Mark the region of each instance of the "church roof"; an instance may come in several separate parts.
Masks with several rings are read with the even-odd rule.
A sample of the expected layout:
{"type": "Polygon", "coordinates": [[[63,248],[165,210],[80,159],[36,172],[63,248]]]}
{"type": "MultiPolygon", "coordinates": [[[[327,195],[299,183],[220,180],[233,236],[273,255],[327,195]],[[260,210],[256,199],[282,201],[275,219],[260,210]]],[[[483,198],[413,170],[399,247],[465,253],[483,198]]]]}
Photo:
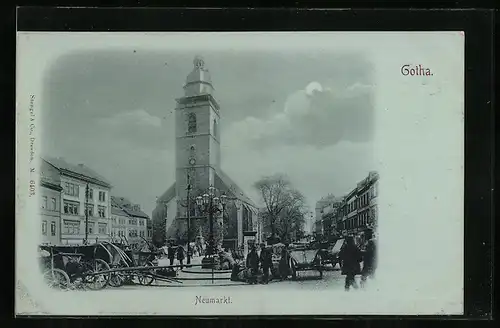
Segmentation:
{"type": "Polygon", "coordinates": [[[157,203],[160,202],[168,202],[173,199],[176,195],[176,184],[175,182],[158,198],[157,203]]]}
{"type": "Polygon", "coordinates": [[[256,209],[257,206],[243,191],[232,179],[221,170],[219,170],[216,175],[215,183],[215,187],[222,191],[226,191],[232,194],[233,197],[237,198],[244,203],[256,209]]]}
{"type": "MultiPolygon", "coordinates": [[[[222,192],[227,192],[228,196],[237,198],[245,204],[250,207],[255,209],[259,208],[257,206],[243,191],[232,179],[221,170],[219,170],[216,174],[214,186],[222,192]]],[[[161,202],[166,203],[172,200],[176,195],[176,183],[174,183],[158,198],[157,203],[161,202]]]]}

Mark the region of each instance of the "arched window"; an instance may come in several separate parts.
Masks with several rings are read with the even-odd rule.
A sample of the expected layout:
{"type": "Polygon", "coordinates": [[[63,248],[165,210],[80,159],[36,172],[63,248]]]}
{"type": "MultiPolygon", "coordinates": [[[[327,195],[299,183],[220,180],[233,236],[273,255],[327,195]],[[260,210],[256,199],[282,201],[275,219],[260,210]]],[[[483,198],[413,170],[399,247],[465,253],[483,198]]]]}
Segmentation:
{"type": "Polygon", "coordinates": [[[214,137],[218,138],[217,137],[217,132],[218,134],[217,127],[217,122],[214,118],[213,125],[213,133],[214,137]]]}
{"type": "Polygon", "coordinates": [[[188,133],[195,133],[197,132],[197,128],[196,115],[195,113],[189,113],[188,116],[188,133]]]}

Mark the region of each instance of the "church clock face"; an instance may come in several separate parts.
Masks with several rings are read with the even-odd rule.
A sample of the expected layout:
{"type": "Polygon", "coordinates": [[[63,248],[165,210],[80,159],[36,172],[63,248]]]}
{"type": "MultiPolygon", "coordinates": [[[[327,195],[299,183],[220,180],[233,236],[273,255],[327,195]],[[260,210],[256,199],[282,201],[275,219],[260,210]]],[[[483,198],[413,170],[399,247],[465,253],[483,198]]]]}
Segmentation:
{"type": "Polygon", "coordinates": [[[196,160],[193,158],[192,157],[189,161],[190,166],[191,165],[195,165],[196,164],[196,160]]]}

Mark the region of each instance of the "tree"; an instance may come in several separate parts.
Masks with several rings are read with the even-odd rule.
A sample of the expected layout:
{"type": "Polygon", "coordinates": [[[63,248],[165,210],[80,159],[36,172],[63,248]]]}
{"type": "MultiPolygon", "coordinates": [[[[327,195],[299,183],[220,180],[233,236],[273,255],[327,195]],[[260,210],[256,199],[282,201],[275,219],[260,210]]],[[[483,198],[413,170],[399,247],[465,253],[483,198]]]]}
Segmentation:
{"type": "Polygon", "coordinates": [[[262,214],[262,218],[266,226],[269,227],[271,234],[271,239],[275,239],[279,237],[281,241],[288,242],[301,236],[304,228],[306,209],[305,198],[300,191],[294,188],[288,178],[284,175],[280,174],[265,177],[255,183],[254,186],[259,192],[265,206],[264,210],[262,214]]]}

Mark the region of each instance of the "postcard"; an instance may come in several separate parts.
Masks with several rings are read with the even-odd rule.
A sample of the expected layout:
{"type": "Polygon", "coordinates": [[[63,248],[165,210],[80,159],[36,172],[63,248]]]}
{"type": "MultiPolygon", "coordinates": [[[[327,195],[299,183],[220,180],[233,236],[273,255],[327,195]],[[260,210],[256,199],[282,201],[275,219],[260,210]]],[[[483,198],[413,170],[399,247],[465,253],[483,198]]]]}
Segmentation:
{"type": "Polygon", "coordinates": [[[457,314],[463,313],[464,95],[464,33],[459,31],[440,32],[196,32],[17,32],[16,123],[16,314],[39,315],[166,315],[185,316],[242,315],[348,315],[457,314]]]}

